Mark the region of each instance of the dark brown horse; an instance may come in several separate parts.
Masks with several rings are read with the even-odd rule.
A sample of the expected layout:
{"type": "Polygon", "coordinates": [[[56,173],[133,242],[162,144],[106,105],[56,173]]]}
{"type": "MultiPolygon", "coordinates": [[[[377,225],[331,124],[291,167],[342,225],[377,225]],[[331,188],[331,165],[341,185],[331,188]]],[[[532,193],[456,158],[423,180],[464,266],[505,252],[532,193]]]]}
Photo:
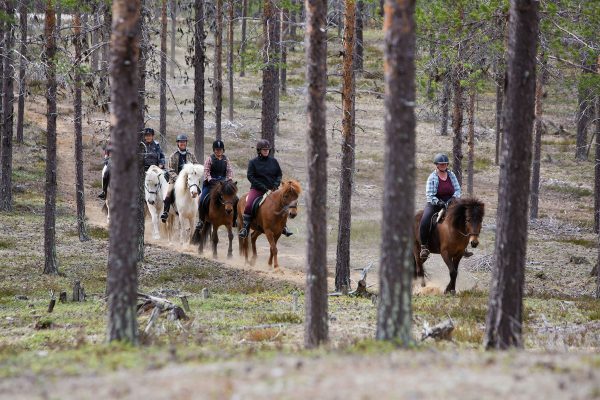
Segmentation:
{"type": "MultiPolygon", "coordinates": [[[[256,215],[253,219],[250,227],[252,231],[251,236],[239,240],[240,255],[244,255],[247,263],[248,261],[249,245],[251,240],[253,253],[250,264],[254,266],[257,256],[256,245],[256,241],[259,236],[264,233],[270,245],[270,255],[268,265],[274,265],[274,270],[279,271],[279,266],[277,258],[277,242],[282,233],[283,229],[286,225],[288,217],[295,218],[297,214],[297,208],[298,198],[301,192],[301,186],[296,180],[291,180],[283,183],[280,188],[270,194],[259,208],[256,215]]],[[[242,225],[242,217],[246,202],[246,194],[238,201],[238,230],[242,225]]]]}
{"type": "MultiPolygon", "coordinates": [[[[446,288],[444,293],[455,293],[455,288],[459,263],[463,256],[465,250],[470,243],[473,248],[478,246],[479,242],[478,238],[481,230],[484,213],[484,203],[474,198],[466,198],[458,200],[451,204],[446,213],[445,219],[431,230],[428,246],[430,252],[440,254],[449,270],[450,276],[450,281],[446,288]]],[[[415,263],[415,277],[421,277],[421,286],[425,286],[425,274],[422,261],[419,256],[420,252],[419,226],[423,213],[422,209],[415,216],[414,230],[415,238],[413,252],[415,263]]]]}
{"type": "Polygon", "coordinates": [[[199,252],[203,253],[204,247],[208,240],[209,236],[212,236],[212,241],[213,257],[217,258],[218,228],[223,225],[227,228],[229,244],[227,256],[232,258],[232,248],[233,234],[232,230],[234,219],[234,209],[237,198],[237,184],[231,181],[217,182],[211,189],[209,207],[202,230],[199,233],[197,228],[192,239],[192,244],[199,243],[199,252]]]}

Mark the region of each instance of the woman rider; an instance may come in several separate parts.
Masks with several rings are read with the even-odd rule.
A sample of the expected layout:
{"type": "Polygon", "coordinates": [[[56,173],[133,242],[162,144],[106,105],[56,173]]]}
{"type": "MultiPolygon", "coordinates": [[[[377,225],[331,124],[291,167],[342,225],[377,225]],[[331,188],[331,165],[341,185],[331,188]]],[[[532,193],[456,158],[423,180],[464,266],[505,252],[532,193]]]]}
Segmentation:
{"type": "Polygon", "coordinates": [[[205,210],[203,206],[204,201],[210,192],[213,185],[220,181],[229,181],[233,179],[233,171],[231,163],[228,158],[224,154],[225,149],[223,140],[215,140],[213,143],[213,154],[207,157],[204,164],[204,179],[199,204],[199,220],[197,225],[197,229],[201,229],[205,218],[205,210]]]}
{"type": "MultiPolygon", "coordinates": [[[[269,141],[265,139],[261,139],[257,143],[256,147],[258,156],[248,163],[247,177],[251,185],[243,215],[243,226],[239,233],[240,238],[247,238],[252,217],[251,215],[254,202],[257,198],[261,197],[268,191],[273,191],[277,189],[281,183],[282,177],[282,172],[278,162],[274,157],[269,157],[271,147],[269,141]]],[[[293,235],[285,226],[282,233],[286,236],[293,235]]]]}
{"type": "MultiPolygon", "coordinates": [[[[453,200],[461,197],[461,189],[458,180],[453,172],[448,169],[449,159],[447,155],[442,153],[435,154],[433,162],[437,168],[429,175],[426,185],[426,194],[427,202],[420,222],[419,233],[421,245],[420,257],[423,261],[427,259],[430,253],[428,246],[431,223],[432,216],[443,208],[447,208],[453,200]]],[[[471,254],[464,254],[467,256],[471,254]]]]}

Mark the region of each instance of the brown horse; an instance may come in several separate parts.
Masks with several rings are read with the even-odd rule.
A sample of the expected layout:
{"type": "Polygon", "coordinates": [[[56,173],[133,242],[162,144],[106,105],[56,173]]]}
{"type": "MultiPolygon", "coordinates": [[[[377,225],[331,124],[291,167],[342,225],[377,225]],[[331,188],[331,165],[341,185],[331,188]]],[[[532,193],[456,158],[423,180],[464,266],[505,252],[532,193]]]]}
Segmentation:
{"type": "Polygon", "coordinates": [[[207,243],[209,236],[212,236],[212,241],[213,257],[217,258],[218,228],[224,224],[228,232],[229,245],[227,254],[228,258],[232,258],[232,248],[233,234],[232,230],[234,219],[234,206],[237,199],[237,184],[231,181],[217,182],[211,190],[209,207],[205,222],[200,233],[197,227],[191,241],[194,244],[199,243],[199,252],[203,253],[205,244],[207,243]]]}
{"type": "MultiPolygon", "coordinates": [[[[478,239],[484,215],[484,204],[475,198],[465,198],[453,202],[448,209],[444,220],[432,229],[428,245],[430,252],[440,254],[449,270],[450,276],[450,281],[446,288],[444,293],[455,293],[455,288],[459,263],[463,256],[465,250],[470,243],[474,249],[479,243],[478,239]]],[[[415,216],[414,228],[415,240],[413,250],[415,265],[415,277],[421,277],[421,286],[425,286],[425,274],[422,261],[419,256],[420,252],[419,226],[423,213],[422,209],[415,216]]]]}
{"type": "MultiPolygon", "coordinates": [[[[259,208],[251,223],[250,228],[252,229],[251,238],[247,237],[239,240],[240,255],[244,255],[247,263],[248,261],[249,245],[251,239],[253,255],[250,264],[254,266],[257,256],[256,245],[256,241],[259,236],[264,233],[270,245],[270,255],[268,265],[274,265],[275,271],[279,271],[279,266],[277,258],[277,242],[287,222],[288,216],[293,219],[297,214],[297,208],[298,198],[301,192],[301,186],[296,180],[291,180],[283,183],[280,188],[270,194],[259,208]]],[[[238,230],[242,225],[242,217],[246,202],[246,194],[238,201],[238,230]]]]}

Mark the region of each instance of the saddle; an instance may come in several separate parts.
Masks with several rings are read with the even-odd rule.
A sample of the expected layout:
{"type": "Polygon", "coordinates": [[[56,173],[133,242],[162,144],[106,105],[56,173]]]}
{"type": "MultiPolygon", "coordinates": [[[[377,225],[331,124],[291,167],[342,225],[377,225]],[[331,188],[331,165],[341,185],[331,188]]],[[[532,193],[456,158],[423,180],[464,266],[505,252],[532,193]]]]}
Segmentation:
{"type": "Polygon", "coordinates": [[[266,192],[264,195],[256,199],[255,200],[252,206],[251,216],[253,220],[256,216],[259,208],[264,202],[267,198],[269,196],[270,192],[266,192]]]}

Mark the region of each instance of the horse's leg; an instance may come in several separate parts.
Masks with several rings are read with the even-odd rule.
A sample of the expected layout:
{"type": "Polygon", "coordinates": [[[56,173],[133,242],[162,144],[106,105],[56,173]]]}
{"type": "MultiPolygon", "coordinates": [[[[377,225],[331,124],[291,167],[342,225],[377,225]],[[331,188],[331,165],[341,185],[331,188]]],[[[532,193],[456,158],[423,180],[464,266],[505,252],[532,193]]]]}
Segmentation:
{"type": "Polygon", "coordinates": [[[227,225],[228,235],[229,244],[228,248],[228,252],[227,256],[228,258],[232,258],[232,246],[233,236],[232,227],[231,225],[227,225]]]}
{"type": "Polygon", "coordinates": [[[261,233],[257,231],[253,231],[251,235],[251,239],[252,251],[253,252],[252,257],[250,263],[253,267],[255,265],[257,257],[256,241],[257,239],[261,234],[261,233]]]}
{"type": "Polygon", "coordinates": [[[462,256],[452,257],[446,254],[442,254],[444,261],[448,267],[450,276],[450,281],[445,290],[445,293],[455,294],[456,292],[455,285],[456,287],[456,281],[458,273],[458,265],[462,256]]]}
{"type": "Polygon", "coordinates": [[[218,227],[215,223],[215,225],[213,225],[212,234],[212,242],[213,254],[213,258],[217,259],[217,245],[219,240],[218,239],[218,227]]]}
{"type": "Polygon", "coordinates": [[[158,221],[158,217],[157,213],[156,208],[154,205],[150,206],[149,204],[148,208],[150,212],[153,230],[153,239],[160,239],[160,235],[158,221]]]}
{"type": "Polygon", "coordinates": [[[275,235],[271,232],[267,231],[265,234],[270,246],[270,255],[268,263],[270,267],[274,261],[274,269],[277,270],[279,266],[277,260],[277,252],[275,235]]]}

